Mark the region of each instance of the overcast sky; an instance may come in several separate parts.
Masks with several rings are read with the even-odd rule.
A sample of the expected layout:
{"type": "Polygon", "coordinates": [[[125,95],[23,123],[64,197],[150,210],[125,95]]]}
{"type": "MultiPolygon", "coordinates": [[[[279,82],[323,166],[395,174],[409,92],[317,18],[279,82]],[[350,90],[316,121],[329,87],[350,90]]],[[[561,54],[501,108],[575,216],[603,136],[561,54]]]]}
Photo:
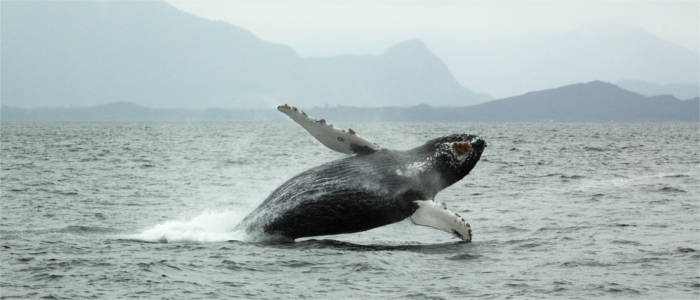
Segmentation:
{"type": "Polygon", "coordinates": [[[225,21],[247,29],[266,41],[289,45],[303,56],[326,56],[346,54],[376,54],[403,40],[416,38],[424,41],[431,50],[444,60],[460,82],[467,87],[497,96],[506,96],[520,90],[510,90],[475,80],[475,76],[469,74],[466,62],[458,56],[475,45],[534,38],[580,30],[592,26],[622,26],[632,28],[640,28],[658,37],[698,53],[698,27],[699,1],[657,1],[631,0],[604,1],[600,0],[574,1],[484,1],[360,0],[351,1],[328,0],[308,0],[294,1],[272,0],[241,1],[233,0],[166,0],[180,9],[206,18],[225,21]]]}

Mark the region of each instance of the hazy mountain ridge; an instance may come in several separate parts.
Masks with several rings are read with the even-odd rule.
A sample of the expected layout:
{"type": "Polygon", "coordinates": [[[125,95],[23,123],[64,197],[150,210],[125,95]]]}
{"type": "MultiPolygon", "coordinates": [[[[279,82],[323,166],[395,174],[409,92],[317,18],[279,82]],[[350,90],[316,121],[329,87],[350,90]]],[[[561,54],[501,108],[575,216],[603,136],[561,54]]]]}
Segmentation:
{"type": "Polygon", "coordinates": [[[522,95],[494,101],[472,107],[468,110],[470,117],[477,120],[542,121],[647,121],[698,120],[698,112],[700,108],[696,101],[683,101],[669,95],[665,95],[649,97],[631,92],[609,83],[598,81],[574,84],[547,90],[532,92],[522,95]]]}
{"type": "Polygon", "coordinates": [[[698,121],[700,113],[700,98],[681,100],[669,95],[664,95],[649,97],[626,90],[609,83],[598,81],[574,84],[551,89],[531,92],[521,95],[492,101],[468,107],[432,107],[427,105],[404,108],[392,108],[372,109],[352,107],[318,108],[308,111],[314,115],[320,115],[332,120],[350,120],[354,119],[369,120],[466,122],[546,122],[550,121],[565,122],[638,122],[661,121],[698,121]]]}
{"type": "Polygon", "coordinates": [[[2,105],[0,112],[0,121],[7,121],[65,122],[166,122],[229,121],[254,121],[281,120],[282,116],[275,114],[274,110],[238,109],[224,109],[220,108],[200,109],[165,109],[151,108],[127,102],[120,102],[94,106],[68,107],[21,108],[2,105]]]}
{"type": "MultiPolygon", "coordinates": [[[[434,122],[545,122],[549,121],[568,122],[605,122],[698,121],[700,113],[700,98],[681,100],[669,95],[664,95],[649,97],[620,88],[612,84],[599,81],[575,84],[552,89],[532,92],[521,95],[470,106],[454,107],[436,107],[425,105],[405,107],[365,107],[341,106],[303,108],[312,116],[325,118],[332,121],[411,121],[434,122]]],[[[273,106],[267,109],[249,110],[216,109],[200,110],[170,109],[152,109],[128,103],[117,103],[93,107],[25,109],[3,106],[0,115],[1,121],[218,121],[241,121],[281,120],[285,117],[276,111],[273,106]]]]}
{"type": "Polygon", "coordinates": [[[410,40],[395,45],[382,54],[377,56],[366,55],[352,56],[320,57],[308,59],[309,66],[319,75],[312,89],[318,99],[345,99],[349,100],[337,104],[351,103],[357,106],[376,106],[379,102],[383,105],[407,105],[402,102],[387,103],[386,99],[415,99],[413,104],[428,103],[435,105],[467,105],[485,101],[490,99],[489,95],[473,93],[463,88],[452,75],[445,64],[429,50],[425,44],[417,40],[410,40]],[[464,99],[472,99],[471,103],[465,102],[464,99]],[[401,78],[400,82],[394,79],[401,78]]]}
{"type": "Polygon", "coordinates": [[[698,69],[700,58],[697,52],[662,39],[640,28],[617,25],[590,25],[571,31],[541,35],[535,34],[522,39],[494,40],[486,40],[481,43],[471,43],[464,45],[459,49],[454,49],[455,53],[441,53],[449,64],[468,66],[471,68],[455,69],[455,76],[461,81],[488,91],[499,91],[496,98],[518,95],[528,91],[548,88],[576,82],[585,82],[596,79],[608,82],[617,82],[623,79],[633,78],[658,83],[675,83],[696,82],[700,79],[698,69]]]}
{"type": "Polygon", "coordinates": [[[636,92],[647,96],[662,95],[666,94],[675,96],[676,98],[683,99],[690,99],[700,96],[700,86],[698,82],[692,83],[661,84],[640,80],[623,80],[617,82],[616,85],[628,90],[636,92]]]}
{"type": "Polygon", "coordinates": [[[260,108],[283,102],[292,102],[307,106],[350,103],[373,106],[398,105],[414,105],[429,101],[436,105],[468,105],[488,100],[489,96],[474,93],[459,85],[444,64],[421,43],[413,41],[400,44],[379,55],[345,56],[322,58],[302,58],[289,47],[263,41],[244,29],[225,23],[206,20],[180,11],[165,3],[152,1],[140,2],[18,2],[2,1],[2,104],[25,107],[68,105],[95,105],[114,102],[131,102],[151,107],[166,108],[179,107],[190,108],[223,107],[260,108]]]}
{"type": "Polygon", "coordinates": [[[63,105],[91,105],[112,102],[127,101],[155,107],[193,107],[192,103],[215,107],[224,94],[229,99],[239,91],[255,91],[264,77],[266,83],[273,85],[294,77],[271,65],[285,65],[297,63],[301,60],[290,48],[265,42],[242,29],[220,22],[214,22],[192,17],[161,2],[101,2],[2,2],[2,58],[3,102],[28,106],[47,106],[59,99],[63,105]],[[231,60],[236,67],[221,67],[220,61],[231,60]],[[40,25],[51,24],[50,29],[40,25]]]}

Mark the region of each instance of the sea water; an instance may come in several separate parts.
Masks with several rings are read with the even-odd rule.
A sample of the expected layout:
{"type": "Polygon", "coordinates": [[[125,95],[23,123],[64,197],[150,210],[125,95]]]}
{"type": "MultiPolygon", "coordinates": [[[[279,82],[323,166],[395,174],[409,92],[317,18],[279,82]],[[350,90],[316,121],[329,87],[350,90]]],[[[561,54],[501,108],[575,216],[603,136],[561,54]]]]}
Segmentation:
{"type": "Polygon", "coordinates": [[[300,171],[345,156],[327,149],[292,122],[263,123],[3,123],[0,128],[0,296],[24,298],[250,298],[255,299],[336,298],[459,299],[468,297],[491,298],[674,298],[697,299],[700,295],[700,172],[698,123],[600,124],[500,124],[370,123],[350,124],[360,135],[390,149],[410,149],[430,139],[453,133],[477,133],[489,142],[481,160],[466,178],[438,194],[437,199],[472,223],[474,242],[465,244],[447,233],[411,224],[408,220],[360,233],[302,239],[290,244],[261,243],[232,229],[275,188],[300,171]]]}

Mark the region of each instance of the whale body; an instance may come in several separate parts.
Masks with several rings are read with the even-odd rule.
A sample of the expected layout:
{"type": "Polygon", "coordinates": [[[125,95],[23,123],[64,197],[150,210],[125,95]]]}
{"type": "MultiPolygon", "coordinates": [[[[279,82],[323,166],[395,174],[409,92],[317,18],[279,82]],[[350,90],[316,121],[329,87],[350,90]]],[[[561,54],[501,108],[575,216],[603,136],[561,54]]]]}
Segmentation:
{"type": "Polygon", "coordinates": [[[471,229],[461,216],[435,204],[433,200],[438,192],[466,176],[477,163],[486,145],[484,140],[474,135],[455,134],[427,141],[424,145],[406,151],[399,151],[384,149],[374,149],[364,146],[355,146],[356,155],[340,159],[312,168],[293,177],[276,189],[236,227],[250,233],[261,233],[281,239],[292,240],[303,237],[358,232],[397,222],[411,216],[414,223],[448,231],[467,241],[471,241],[471,229]]]}

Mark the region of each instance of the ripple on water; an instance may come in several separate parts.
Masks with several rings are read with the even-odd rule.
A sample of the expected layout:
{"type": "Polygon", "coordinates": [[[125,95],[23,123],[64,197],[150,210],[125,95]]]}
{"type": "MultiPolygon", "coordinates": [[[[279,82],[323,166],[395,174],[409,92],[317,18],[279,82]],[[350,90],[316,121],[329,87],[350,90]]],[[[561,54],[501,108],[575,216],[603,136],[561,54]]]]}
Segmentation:
{"type": "Polygon", "coordinates": [[[481,258],[482,256],[477,254],[463,253],[465,254],[460,254],[448,257],[447,259],[450,260],[455,260],[460,261],[465,260],[463,261],[470,260],[475,260],[481,258]]]}
{"type": "Polygon", "coordinates": [[[316,265],[316,263],[312,263],[307,261],[297,260],[289,260],[287,261],[280,261],[276,262],[281,266],[292,268],[302,268],[316,265]]]}
{"type": "Polygon", "coordinates": [[[611,243],[616,244],[622,245],[626,245],[638,247],[643,245],[642,243],[638,241],[628,240],[614,239],[616,240],[612,240],[611,243]]]}
{"type": "Polygon", "coordinates": [[[611,294],[617,296],[621,296],[625,294],[630,295],[641,295],[641,290],[625,286],[614,282],[604,284],[600,285],[588,285],[593,289],[600,290],[598,291],[603,291],[608,294],[611,294]]]}
{"type": "Polygon", "coordinates": [[[666,175],[662,177],[669,178],[686,178],[690,177],[689,175],[685,174],[673,174],[669,175],[666,175]]]}
{"type": "Polygon", "coordinates": [[[615,263],[606,262],[590,259],[581,259],[583,260],[568,261],[561,263],[560,264],[561,267],[569,268],[590,267],[594,267],[605,268],[610,267],[615,265],[615,263]]]}
{"type": "Polygon", "coordinates": [[[56,232],[69,233],[75,233],[79,234],[88,233],[114,233],[119,231],[112,228],[107,228],[95,226],[74,225],[70,225],[60,229],[56,230],[56,232]]]}
{"type": "Polygon", "coordinates": [[[602,152],[611,151],[615,149],[609,148],[596,147],[590,146],[586,146],[582,148],[585,151],[602,152]]]}
{"type": "Polygon", "coordinates": [[[665,186],[661,188],[657,191],[664,193],[686,193],[686,191],[680,188],[671,186],[665,186]]]}
{"type": "Polygon", "coordinates": [[[250,266],[245,263],[228,260],[223,260],[219,266],[233,271],[248,271],[252,272],[263,271],[255,267],[250,266]]]}

